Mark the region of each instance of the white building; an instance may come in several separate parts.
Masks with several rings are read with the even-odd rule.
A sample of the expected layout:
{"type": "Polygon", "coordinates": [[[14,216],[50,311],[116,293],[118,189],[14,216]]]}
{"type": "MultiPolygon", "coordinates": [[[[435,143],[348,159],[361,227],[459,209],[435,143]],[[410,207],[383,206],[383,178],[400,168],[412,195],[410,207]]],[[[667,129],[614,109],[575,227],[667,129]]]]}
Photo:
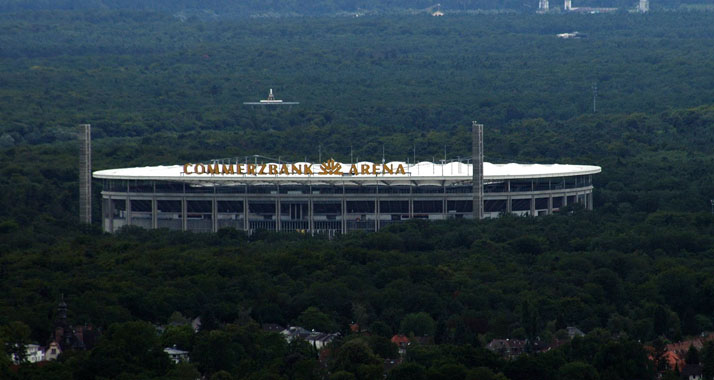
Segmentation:
{"type": "Polygon", "coordinates": [[[175,364],[182,362],[189,362],[189,353],[190,352],[178,349],[175,344],[173,347],[164,348],[164,351],[175,364]]]}
{"type": "MultiPolygon", "coordinates": [[[[256,230],[293,231],[312,233],[344,234],[353,231],[377,231],[391,224],[413,219],[436,220],[473,219],[475,202],[473,167],[469,161],[407,163],[396,161],[382,164],[369,162],[342,163],[329,160],[323,163],[259,161],[245,159],[217,160],[205,163],[103,170],[94,172],[94,178],[104,180],[102,195],[103,227],[106,232],[114,232],[125,225],[203,232],[214,232],[222,228],[232,228],[252,232],[256,230]]],[[[566,206],[577,203],[592,210],[592,175],[600,173],[599,166],[551,164],[495,164],[484,162],[483,167],[483,208],[485,217],[496,217],[505,213],[534,216],[550,214],[566,206]]]]}
{"type": "MultiPolygon", "coordinates": [[[[27,362],[32,363],[37,363],[45,360],[45,354],[41,346],[34,344],[27,344],[26,349],[25,358],[27,362]]],[[[12,354],[11,358],[14,364],[20,364],[20,360],[16,354],[12,354]]]]}

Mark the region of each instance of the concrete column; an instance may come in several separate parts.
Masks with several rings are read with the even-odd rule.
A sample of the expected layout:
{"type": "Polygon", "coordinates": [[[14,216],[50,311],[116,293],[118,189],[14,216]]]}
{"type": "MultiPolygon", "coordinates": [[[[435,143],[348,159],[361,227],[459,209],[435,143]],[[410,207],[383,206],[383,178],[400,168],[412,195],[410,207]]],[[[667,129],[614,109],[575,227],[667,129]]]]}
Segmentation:
{"type": "Polygon", "coordinates": [[[568,204],[568,197],[566,192],[564,195],[563,193],[563,202],[562,200],[563,207],[566,207],[568,204]]]}
{"type": "Polygon", "coordinates": [[[114,208],[113,201],[111,196],[109,196],[108,199],[109,204],[108,207],[109,214],[108,215],[108,230],[104,230],[111,233],[114,233],[114,222],[113,224],[114,216],[113,218],[114,212],[114,208]]]}
{"type": "Polygon", "coordinates": [[[346,234],[347,232],[346,219],[346,207],[345,190],[344,183],[343,181],[342,188],[341,210],[341,228],[342,234],[346,234]]]}
{"type": "Polygon", "coordinates": [[[126,225],[131,225],[131,198],[129,190],[130,186],[127,180],[127,186],[126,193],[127,193],[125,209],[126,215],[126,225]]]}
{"type": "Polygon", "coordinates": [[[506,211],[507,213],[511,213],[512,211],[512,198],[509,194],[509,196],[507,196],[507,204],[506,211]]]}
{"type": "Polygon", "coordinates": [[[535,198],[535,196],[532,196],[530,202],[530,210],[531,216],[536,216],[535,198]]]}
{"type": "Polygon", "coordinates": [[[311,195],[308,201],[308,212],[309,224],[309,228],[311,235],[314,235],[315,230],[314,229],[314,202],[312,198],[312,191],[310,190],[311,195]]]}
{"type": "Polygon", "coordinates": [[[447,196],[445,182],[443,184],[442,193],[443,197],[442,202],[442,211],[443,219],[446,220],[447,218],[447,202],[446,200],[447,196]]]}
{"type": "Polygon", "coordinates": [[[409,199],[409,218],[411,221],[414,217],[414,200],[411,196],[409,199]]]}
{"type": "Polygon", "coordinates": [[[246,197],[244,197],[243,213],[244,221],[244,231],[248,232],[249,230],[249,221],[248,216],[249,212],[248,201],[247,195],[246,197]]]}
{"type": "Polygon", "coordinates": [[[181,199],[182,207],[182,231],[187,231],[187,201],[185,197],[181,199]]]}
{"type": "Polygon", "coordinates": [[[380,203],[379,205],[379,200],[378,196],[376,197],[375,198],[375,223],[374,230],[377,231],[379,230],[380,220],[380,214],[379,209],[380,203]]]}
{"type": "Polygon", "coordinates": [[[158,228],[157,215],[158,212],[157,207],[157,201],[156,197],[153,197],[151,201],[152,203],[152,226],[153,230],[158,228]]]}
{"type": "Polygon", "coordinates": [[[213,198],[212,199],[212,228],[213,232],[217,232],[218,231],[217,208],[217,201],[214,194],[213,198]]]}
{"type": "Polygon", "coordinates": [[[592,211],[593,209],[593,196],[592,192],[591,192],[586,195],[587,209],[592,211]]]}
{"type": "Polygon", "coordinates": [[[553,213],[553,198],[552,194],[549,194],[548,201],[548,215],[554,214],[553,213]]]}
{"type": "Polygon", "coordinates": [[[281,229],[281,202],[279,192],[279,186],[277,186],[276,210],[276,231],[280,231],[281,229]]]}
{"type": "Polygon", "coordinates": [[[313,186],[309,185],[308,207],[308,211],[309,229],[311,235],[314,235],[314,223],[313,212],[314,212],[313,195],[312,187],[313,186]]]}

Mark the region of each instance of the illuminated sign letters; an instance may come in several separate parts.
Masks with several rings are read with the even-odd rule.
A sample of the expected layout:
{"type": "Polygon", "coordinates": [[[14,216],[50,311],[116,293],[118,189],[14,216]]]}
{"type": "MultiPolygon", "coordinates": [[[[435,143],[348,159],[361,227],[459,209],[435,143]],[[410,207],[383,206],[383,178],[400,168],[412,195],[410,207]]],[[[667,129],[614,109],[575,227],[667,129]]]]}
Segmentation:
{"type": "Polygon", "coordinates": [[[184,164],[182,174],[187,175],[244,175],[265,176],[288,175],[377,175],[407,175],[403,164],[351,164],[348,171],[343,171],[342,164],[331,159],[319,165],[319,169],[313,170],[313,164],[306,163],[302,164],[277,164],[273,163],[261,164],[221,164],[217,163],[205,164],[199,163],[195,164],[189,163],[184,164]]]}

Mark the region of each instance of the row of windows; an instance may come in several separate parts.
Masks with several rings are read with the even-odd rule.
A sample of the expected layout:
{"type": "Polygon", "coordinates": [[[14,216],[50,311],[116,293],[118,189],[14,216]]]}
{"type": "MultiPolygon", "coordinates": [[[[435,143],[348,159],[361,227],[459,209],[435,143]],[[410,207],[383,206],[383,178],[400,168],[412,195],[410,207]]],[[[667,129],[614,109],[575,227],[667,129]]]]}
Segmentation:
{"type": "MultiPolygon", "coordinates": [[[[414,200],[412,213],[444,213],[444,200],[414,200]]],[[[304,202],[280,202],[280,210],[282,215],[296,215],[300,219],[308,214],[308,204],[304,202]]],[[[409,214],[409,201],[400,201],[379,201],[379,213],[394,213],[409,214]]],[[[212,200],[186,200],[186,211],[190,214],[212,214],[212,200]]],[[[239,200],[234,201],[216,201],[216,209],[217,213],[236,214],[244,214],[244,202],[239,200]]],[[[375,201],[345,201],[346,213],[375,213],[375,201]]],[[[248,201],[248,212],[255,214],[276,214],[276,202],[260,201],[248,201]]],[[[446,212],[470,213],[473,211],[473,202],[469,200],[446,200],[446,212]]],[[[341,203],[333,202],[315,202],[312,210],[316,214],[340,214],[342,207],[341,203]]],[[[180,200],[157,200],[156,208],[158,213],[181,213],[183,208],[180,200]]],[[[505,212],[507,208],[507,200],[484,200],[484,212],[505,212]]],[[[152,212],[152,200],[130,200],[129,204],[132,212],[152,212]]],[[[526,211],[531,209],[531,199],[513,199],[511,205],[511,211],[526,211]]],[[[111,204],[113,214],[117,215],[126,211],[127,201],[114,199],[111,204]]],[[[535,209],[548,209],[548,198],[535,198],[535,209]]],[[[552,208],[561,208],[564,203],[563,197],[553,197],[552,208]]],[[[585,200],[579,199],[574,196],[568,196],[567,204],[585,200]]]]}
{"type": "MultiPolygon", "coordinates": [[[[237,185],[229,186],[206,183],[196,184],[180,182],[160,181],[120,180],[106,180],[103,185],[105,190],[120,192],[145,193],[208,193],[255,194],[325,194],[395,194],[427,194],[450,193],[472,193],[472,188],[471,184],[461,185],[435,186],[384,186],[366,185],[362,186],[348,185],[315,185],[311,186],[303,185],[282,185],[278,186],[274,184],[256,185],[237,185]]],[[[525,180],[516,180],[488,183],[484,185],[484,193],[492,193],[511,192],[544,191],[584,187],[592,185],[592,179],[590,175],[558,178],[525,180]]]]}

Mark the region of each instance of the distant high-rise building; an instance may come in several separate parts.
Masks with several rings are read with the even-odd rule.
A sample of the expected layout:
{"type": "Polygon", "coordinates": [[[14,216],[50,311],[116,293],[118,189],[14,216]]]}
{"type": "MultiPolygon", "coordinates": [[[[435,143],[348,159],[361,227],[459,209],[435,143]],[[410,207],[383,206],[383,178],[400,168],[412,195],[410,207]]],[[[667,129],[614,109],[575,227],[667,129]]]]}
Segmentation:
{"type": "Polygon", "coordinates": [[[549,9],[549,1],[547,0],[539,0],[539,12],[547,12],[549,9]]]}

